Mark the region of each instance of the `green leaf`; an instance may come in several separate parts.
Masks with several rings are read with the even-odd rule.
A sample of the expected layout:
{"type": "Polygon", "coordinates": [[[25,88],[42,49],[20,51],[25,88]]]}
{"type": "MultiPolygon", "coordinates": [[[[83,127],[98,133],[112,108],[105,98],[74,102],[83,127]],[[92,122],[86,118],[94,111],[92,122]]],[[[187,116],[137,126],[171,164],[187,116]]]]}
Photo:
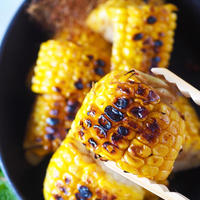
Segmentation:
{"type": "Polygon", "coordinates": [[[3,175],[2,171],[0,169],[0,200],[17,200],[10,188],[6,180],[3,175]]]}
{"type": "Polygon", "coordinates": [[[0,168],[0,177],[4,176],[3,175],[3,173],[0,168]]]}

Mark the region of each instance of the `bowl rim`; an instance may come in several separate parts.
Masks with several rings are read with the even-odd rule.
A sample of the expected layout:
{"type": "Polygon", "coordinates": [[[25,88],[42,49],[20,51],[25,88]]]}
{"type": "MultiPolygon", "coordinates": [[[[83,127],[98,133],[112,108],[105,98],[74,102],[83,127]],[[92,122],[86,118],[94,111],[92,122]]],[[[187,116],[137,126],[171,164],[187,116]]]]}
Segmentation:
{"type": "MultiPolygon", "coordinates": [[[[15,24],[18,18],[18,17],[22,11],[23,11],[26,6],[28,2],[27,0],[22,0],[21,4],[16,8],[15,12],[8,25],[5,32],[4,33],[2,39],[0,43],[0,64],[3,58],[3,54],[5,47],[6,49],[6,44],[12,31],[15,24]]],[[[0,167],[7,181],[10,188],[14,194],[17,199],[22,200],[23,200],[22,194],[20,193],[14,184],[9,176],[8,171],[7,173],[7,168],[6,164],[5,164],[1,154],[2,154],[2,148],[0,145],[0,167]]]]}

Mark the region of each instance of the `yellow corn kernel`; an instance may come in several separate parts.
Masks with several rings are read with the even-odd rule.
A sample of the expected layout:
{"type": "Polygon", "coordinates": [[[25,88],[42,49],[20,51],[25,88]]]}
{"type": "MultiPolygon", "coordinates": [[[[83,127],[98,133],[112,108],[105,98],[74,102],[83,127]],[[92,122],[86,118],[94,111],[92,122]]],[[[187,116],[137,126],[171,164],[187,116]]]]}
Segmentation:
{"type": "Polygon", "coordinates": [[[137,200],[143,200],[145,192],[142,188],[132,183],[126,181],[121,177],[117,178],[112,176],[105,171],[105,168],[101,168],[95,160],[91,156],[82,144],[78,142],[73,138],[67,137],[59,148],[53,156],[50,162],[48,167],[44,184],[44,194],[45,200],[54,200],[57,198],[65,200],[72,199],[80,199],[84,197],[91,200],[102,199],[112,200],[113,199],[124,200],[128,200],[132,199],[137,200]],[[65,159],[66,156],[70,158],[65,159]]]}
{"type": "Polygon", "coordinates": [[[97,50],[100,54],[101,56],[101,52],[107,53],[109,56],[111,49],[111,44],[105,41],[105,40],[100,34],[96,33],[85,27],[76,25],[76,26],[72,28],[74,29],[66,28],[63,30],[56,33],[54,37],[55,40],[66,41],[70,41],[78,45],[80,45],[89,48],[96,48],[96,52],[97,50]]]}
{"type": "Polygon", "coordinates": [[[60,95],[50,95],[47,94],[43,95],[39,95],[36,100],[34,107],[27,126],[27,131],[26,136],[24,142],[24,147],[26,151],[26,157],[32,164],[36,164],[46,155],[53,152],[57,149],[61,142],[65,137],[69,130],[72,122],[75,117],[75,115],[81,104],[81,103],[77,101],[77,97],[76,94],[70,96],[70,98],[65,98],[60,95]]]}
{"type": "Polygon", "coordinates": [[[150,1],[148,4],[143,1],[108,0],[103,4],[99,5],[94,11],[92,11],[87,20],[87,23],[91,29],[99,33],[103,34],[106,39],[113,42],[111,63],[112,61],[112,69],[122,69],[120,70],[135,68],[141,71],[148,71],[150,67],[167,67],[169,62],[170,54],[171,53],[174,40],[173,38],[176,25],[176,14],[174,13],[177,9],[173,4],[165,4],[161,1],[150,1]]]}
{"type": "MultiPolygon", "coordinates": [[[[117,165],[126,171],[134,173],[140,176],[144,176],[157,181],[165,180],[171,172],[174,162],[183,143],[185,135],[185,124],[179,113],[175,122],[170,114],[177,111],[166,102],[166,96],[161,93],[158,96],[159,85],[164,85],[163,81],[152,76],[136,71],[127,72],[115,70],[108,74],[95,85],[86,97],[76,116],[69,134],[76,137],[80,141],[85,144],[87,148],[106,159],[115,161],[117,165]],[[170,160],[169,169],[161,168],[170,160]],[[124,142],[127,146],[125,149],[118,144],[124,142]],[[89,121],[90,126],[87,126],[86,121],[89,121]],[[173,142],[171,137],[168,135],[173,135],[173,142]],[[163,110],[167,110],[166,114],[163,110]],[[158,176],[159,172],[162,176],[158,176]],[[175,124],[171,127],[174,122],[175,124]]],[[[170,97],[176,98],[177,93],[170,93],[170,97]]]]}
{"type": "MultiPolygon", "coordinates": [[[[109,50],[105,51],[100,51],[97,47],[93,48],[92,47],[76,45],[77,44],[67,41],[53,40],[49,40],[41,45],[36,65],[34,70],[35,74],[32,80],[32,88],[33,92],[40,93],[57,94],[61,94],[66,97],[68,97],[73,93],[79,93],[77,100],[82,101],[86,93],[91,89],[92,83],[97,81],[109,71],[109,61],[110,57],[109,50]]],[[[106,46],[107,44],[105,41],[104,43],[106,46]]]]}

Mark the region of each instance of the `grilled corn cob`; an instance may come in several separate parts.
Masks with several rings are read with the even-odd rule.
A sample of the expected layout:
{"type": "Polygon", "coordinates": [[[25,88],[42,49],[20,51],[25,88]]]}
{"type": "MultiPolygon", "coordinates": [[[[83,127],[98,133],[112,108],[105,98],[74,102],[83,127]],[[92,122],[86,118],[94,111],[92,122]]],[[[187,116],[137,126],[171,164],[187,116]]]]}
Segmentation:
{"type": "Polygon", "coordinates": [[[114,178],[110,175],[100,167],[91,156],[82,144],[78,142],[73,138],[67,137],[59,148],[53,156],[49,164],[44,184],[44,194],[45,200],[54,200],[58,199],[67,200],[84,200],[89,199],[93,200],[100,199],[112,200],[116,199],[123,200],[128,200],[132,199],[137,200],[142,200],[144,197],[144,190],[137,186],[132,183],[126,181],[121,177],[116,180],[116,174],[114,178]]]}
{"type": "MultiPolygon", "coordinates": [[[[61,94],[66,97],[69,97],[71,94],[76,92],[78,97],[78,101],[82,101],[86,93],[91,89],[92,83],[97,81],[109,71],[109,49],[106,50],[108,51],[100,52],[96,47],[94,48],[87,46],[80,46],[68,41],[49,40],[41,45],[38,59],[34,70],[35,74],[32,81],[32,88],[33,92],[39,93],[56,94],[61,94]]],[[[103,43],[107,46],[106,42],[103,43]]]]}
{"type": "Polygon", "coordinates": [[[64,139],[70,128],[75,115],[81,104],[77,99],[76,94],[72,95],[67,99],[60,95],[52,95],[44,94],[46,95],[41,95],[37,97],[32,114],[31,115],[27,128],[27,132],[24,143],[24,147],[26,151],[26,156],[29,162],[33,164],[37,164],[44,156],[55,151],[58,147],[63,139],[64,139]]]}
{"type": "Polygon", "coordinates": [[[89,92],[77,114],[69,134],[74,136],[84,144],[91,150],[105,159],[115,161],[119,167],[126,171],[158,181],[165,180],[171,172],[175,160],[183,144],[185,133],[185,124],[178,112],[169,105],[169,101],[172,97],[176,98],[176,91],[173,91],[164,81],[149,75],[139,72],[132,71],[127,73],[115,70],[107,75],[95,85],[93,89],[89,92]]]}
{"type": "Polygon", "coordinates": [[[112,55],[112,69],[122,69],[120,70],[135,68],[141,71],[148,71],[150,67],[167,67],[172,49],[173,43],[174,30],[176,26],[176,20],[177,16],[174,12],[177,8],[171,4],[163,4],[159,1],[151,2],[147,5],[144,1],[122,0],[109,0],[92,11],[87,20],[89,27],[95,31],[103,34],[105,38],[113,42],[112,55]]]}
{"type": "Polygon", "coordinates": [[[183,148],[178,157],[175,163],[175,171],[186,169],[198,166],[200,165],[200,122],[196,112],[187,99],[183,97],[179,97],[174,103],[175,108],[183,115],[185,119],[186,135],[185,142],[183,146],[183,148]]]}

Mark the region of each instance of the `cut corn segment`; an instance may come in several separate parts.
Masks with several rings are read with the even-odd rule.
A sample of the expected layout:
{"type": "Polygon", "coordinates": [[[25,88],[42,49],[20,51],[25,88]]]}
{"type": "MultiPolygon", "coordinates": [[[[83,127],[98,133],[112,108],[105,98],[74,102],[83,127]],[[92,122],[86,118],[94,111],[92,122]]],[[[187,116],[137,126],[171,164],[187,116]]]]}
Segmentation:
{"type": "Polygon", "coordinates": [[[29,162],[33,164],[37,164],[44,156],[55,151],[61,143],[61,142],[65,137],[69,130],[72,122],[75,117],[75,115],[81,104],[77,99],[76,94],[70,96],[70,98],[65,98],[60,95],[50,95],[46,94],[44,95],[39,95],[36,100],[27,128],[27,131],[24,143],[24,147],[26,151],[26,156],[29,162]]]}
{"type": "Polygon", "coordinates": [[[183,149],[180,153],[175,163],[175,171],[182,170],[198,166],[200,165],[200,123],[199,119],[195,110],[190,103],[189,100],[184,97],[179,97],[177,101],[174,104],[175,108],[182,114],[185,120],[186,128],[186,135],[185,142],[183,146],[183,149]]]}
{"type": "Polygon", "coordinates": [[[108,0],[106,3],[102,4],[91,12],[87,20],[88,26],[93,30],[104,35],[105,38],[113,42],[112,55],[112,69],[122,69],[120,70],[135,68],[141,71],[148,71],[150,67],[167,67],[172,49],[173,43],[174,30],[176,26],[176,21],[177,15],[173,12],[177,10],[175,6],[171,4],[162,4],[162,1],[154,1],[147,4],[142,1],[108,0]]]}
{"type": "MultiPolygon", "coordinates": [[[[91,88],[93,83],[99,80],[103,75],[109,71],[110,61],[110,44],[105,41],[101,36],[87,29],[77,25],[72,31],[63,30],[62,32],[56,34],[56,40],[50,40],[42,44],[39,53],[37,63],[34,69],[35,73],[32,80],[32,90],[37,93],[46,94],[42,96],[39,96],[32,115],[24,144],[25,149],[27,149],[27,156],[28,160],[35,164],[47,154],[55,151],[60,144],[66,134],[66,130],[69,130],[76,113],[82,102],[86,94],[91,88]],[[61,116],[59,125],[59,130],[54,131],[48,127],[48,125],[46,121],[51,115],[52,110],[56,109],[60,109],[61,116]],[[46,138],[49,131],[52,133],[48,135],[51,138],[46,138]],[[62,137],[54,136],[59,133],[62,137]]],[[[58,119],[60,116],[58,113],[58,119]]]]}
{"type": "Polygon", "coordinates": [[[92,200],[101,199],[112,200],[116,199],[123,200],[128,200],[132,199],[136,200],[140,200],[144,199],[144,190],[138,186],[116,175],[111,176],[105,169],[98,165],[83,145],[75,140],[74,138],[67,137],[59,148],[53,156],[49,164],[44,184],[44,194],[45,200],[54,200],[58,199],[67,200],[78,200],[85,199],[92,200]]]}
{"type": "MultiPolygon", "coordinates": [[[[158,181],[165,180],[171,172],[175,160],[181,148],[184,141],[185,131],[185,124],[178,112],[165,102],[160,89],[159,81],[164,85],[160,79],[147,75],[132,71],[127,73],[124,71],[118,71],[117,70],[108,74],[96,84],[93,89],[89,92],[77,114],[69,134],[74,136],[84,144],[91,150],[105,159],[115,161],[119,167],[126,171],[158,181]]],[[[166,96],[166,91],[163,95],[166,96]]],[[[170,96],[176,96],[176,94],[170,96]]]]}
{"type": "MultiPolygon", "coordinates": [[[[106,51],[99,51],[97,47],[93,48],[88,46],[83,46],[77,45],[69,41],[49,40],[41,45],[38,58],[37,63],[34,70],[35,74],[32,80],[32,88],[33,92],[39,93],[56,94],[61,94],[66,97],[69,97],[71,94],[76,92],[78,97],[78,101],[82,101],[86,93],[91,89],[92,83],[97,81],[109,71],[110,62],[110,56],[109,49],[106,51]]],[[[106,42],[103,43],[107,46],[106,42]]]]}

